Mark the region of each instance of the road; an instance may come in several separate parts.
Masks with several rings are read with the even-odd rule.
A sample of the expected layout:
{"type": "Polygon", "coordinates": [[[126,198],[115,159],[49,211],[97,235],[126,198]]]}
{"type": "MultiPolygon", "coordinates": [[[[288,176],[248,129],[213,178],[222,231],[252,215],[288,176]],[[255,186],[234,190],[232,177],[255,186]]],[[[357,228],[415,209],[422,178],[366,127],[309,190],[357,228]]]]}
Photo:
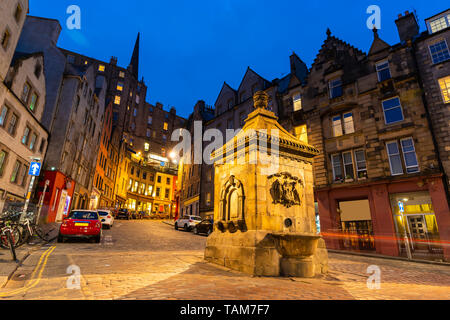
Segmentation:
{"type": "Polygon", "coordinates": [[[336,254],[330,254],[330,272],[327,276],[313,279],[253,277],[207,263],[202,259],[206,238],[182,231],[176,231],[170,226],[159,221],[116,221],[116,225],[110,230],[104,230],[101,244],[78,242],[59,244],[53,243],[34,252],[15,273],[4,289],[0,289],[0,299],[11,300],[35,300],[39,299],[54,300],[109,300],[113,299],[130,300],[164,300],[169,299],[188,300],[329,300],[378,299],[450,299],[450,267],[393,260],[336,254]],[[367,271],[369,266],[377,266],[380,271],[380,289],[368,288],[367,281],[370,275],[367,271]]]}

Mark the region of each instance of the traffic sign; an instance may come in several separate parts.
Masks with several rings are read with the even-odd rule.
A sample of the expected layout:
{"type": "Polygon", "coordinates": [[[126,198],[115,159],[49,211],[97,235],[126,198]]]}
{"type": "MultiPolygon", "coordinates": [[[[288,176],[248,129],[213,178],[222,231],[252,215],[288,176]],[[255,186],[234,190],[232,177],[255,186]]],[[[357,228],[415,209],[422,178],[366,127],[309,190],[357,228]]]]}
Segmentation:
{"type": "Polygon", "coordinates": [[[41,167],[41,163],[37,162],[32,162],[30,166],[29,172],[28,174],[32,176],[38,176],[40,175],[41,167]]]}
{"type": "Polygon", "coordinates": [[[399,208],[400,213],[404,213],[404,203],[400,201],[398,202],[399,208]]]}

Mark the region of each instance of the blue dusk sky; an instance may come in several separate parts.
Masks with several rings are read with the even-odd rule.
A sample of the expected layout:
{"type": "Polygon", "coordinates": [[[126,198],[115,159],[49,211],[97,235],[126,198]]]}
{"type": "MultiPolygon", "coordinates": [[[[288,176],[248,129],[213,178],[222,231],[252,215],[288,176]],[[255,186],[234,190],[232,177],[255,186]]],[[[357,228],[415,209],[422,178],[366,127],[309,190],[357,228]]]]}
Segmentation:
{"type": "Polygon", "coordinates": [[[137,34],[141,31],[140,66],[139,73],[149,87],[147,101],[151,103],[162,102],[167,110],[173,105],[180,116],[188,117],[197,101],[202,100],[213,106],[224,81],[237,89],[248,66],[267,79],[281,78],[289,72],[289,57],[293,51],[310,67],[326,36],[326,28],[330,28],[333,35],[351,44],[365,52],[369,50],[374,34],[365,25],[370,15],[365,12],[370,5],[378,5],[381,9],[381,24],[380,37],[391,45],[399,42],[395,21],[398,14],[407,10],[412,11],[416,10],[422,31],[426,30],[424,19],[447,9],[448,2],[431,0],[347,1],[280,0],[276,1],[256,0],[144,0],[30,0],[30,15],[58,19],[63,28],[58,45],[63,48],[108,62],[111,56],[118,56],[119,65],[125,67],[129,64],[137,34]],[[65,26],[69,15],[65,12],[70,5],[78,5],[81,10],[81,30],[70,30],[65,26]]]}

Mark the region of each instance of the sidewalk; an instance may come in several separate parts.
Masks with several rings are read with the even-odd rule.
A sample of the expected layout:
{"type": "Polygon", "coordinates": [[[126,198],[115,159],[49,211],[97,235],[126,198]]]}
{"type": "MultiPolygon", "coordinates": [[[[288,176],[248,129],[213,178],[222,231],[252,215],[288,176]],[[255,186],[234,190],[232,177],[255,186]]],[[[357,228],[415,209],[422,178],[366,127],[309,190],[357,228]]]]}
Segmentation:
{"type": "Polygon", "coordinates": [[[174,221],[170,220],[163,220],[162,223],[164,223],[168,225],[173,226],[175,225],[174,221]]]}
{"type": "MultiPolygon", "coordinates": [[[[45,243],[44,241],[37,237],[33,244],[26,244],[16,249],[16,254],[18,262],[13,261],[9,250],[0,249],[0,288],[4,287],[15,272],[19,266],[21,266],[26,259],[35,251],[39,250],[45,243]]],[[[52,230],[51,237],[55,239],[59,231],[59,223],[51,223],[44,226],[49,229],[46,230],[52,230]]]]}

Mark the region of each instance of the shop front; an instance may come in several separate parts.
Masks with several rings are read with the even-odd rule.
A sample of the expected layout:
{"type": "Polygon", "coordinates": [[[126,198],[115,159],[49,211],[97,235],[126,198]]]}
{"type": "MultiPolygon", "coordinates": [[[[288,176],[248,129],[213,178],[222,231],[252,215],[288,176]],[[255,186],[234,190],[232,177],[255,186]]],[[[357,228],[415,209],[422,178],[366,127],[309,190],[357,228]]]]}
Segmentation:
{"type": "Polygon", "coordinates": [[[443,259],[443,247],[441,244],[439,230],[435,213],[430,194],[427,192],[417,192],[415,193],[399,193],[391,195],[391,203],[398,241],[399,248],[401,255],[407,257],[407,245],[414,258],[425,259],[443,259]]]}
{"type": "Polygon", "coordinates": [[[450,261],[450,214],[442,179],[437,177],[414,178],[392,181],[388,181],[349,187],[344,186],[315,191],[319,210],[321,230],[329,249],[376,253],[384,255],[407,257],[408,245],[413,259],[439,260],[450,261]]]}

